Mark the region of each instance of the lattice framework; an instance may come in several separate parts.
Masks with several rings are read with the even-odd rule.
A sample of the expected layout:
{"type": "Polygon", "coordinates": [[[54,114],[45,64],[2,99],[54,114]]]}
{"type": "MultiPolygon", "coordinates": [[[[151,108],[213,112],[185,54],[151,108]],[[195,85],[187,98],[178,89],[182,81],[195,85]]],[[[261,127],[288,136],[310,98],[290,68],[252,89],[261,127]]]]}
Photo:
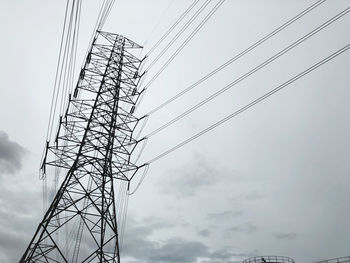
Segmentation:
{"type": "Polygon", "coordinates": [[[65,171],[66,175],[61,185],[20,262],[120,262],[118,234],[118,228],[115,199],[115,184],[119,181],[125,181],[129,182],[140,168],[135,164],[131,162],[131,157],[139,142],[133,135],[136,127],[141,119],[134,116],[135,105],[142,91],[138,90],[138,84],[141,78],[139,72],[142,61],[133,54],[134,50],[142,47],[122,36],[104,32],[97,32],[74,92],[70,95],[65,114],[61,116],[56,138],[52,144],[48,142],[42,167],[43,173],[47,173],[47,167],[57,167],[65,171]],[[75,245],[67,247],[61,232],[73,233],[75,245]]]}

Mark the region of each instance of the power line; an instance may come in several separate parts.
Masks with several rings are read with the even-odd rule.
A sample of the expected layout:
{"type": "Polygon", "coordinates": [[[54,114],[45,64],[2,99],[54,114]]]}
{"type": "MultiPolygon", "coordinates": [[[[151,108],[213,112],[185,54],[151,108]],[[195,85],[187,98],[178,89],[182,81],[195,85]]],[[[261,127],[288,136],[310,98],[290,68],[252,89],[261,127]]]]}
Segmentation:
{"type": "MultiPolygon", "coordinates": [[[[46,141],[49,141],[51,137],[54,124],[54,118],[56,111],[58,102],[60,101],[60,113],[63,109],[68,95],[68,91],[72,89],[73,77],[74,73],[79,29],[80,25],[81,5],[81,0],[73,0],[70,6],[69,4],[69,0],[67,0],[64,18],[64,23],[61,38],[58,62],[56,70],[53,93],[51,101],[46,141]]],[[[98,18],[95,25],[94,31],[98,30],[102,28],[114,4],[115,0],[104,0],[103,4],[102,4],[98,18]]]]}
{"type": "MultiPolygon", "coordinates": [[[[194,83],[182,91],[158,106],[153,109],[146,114],[146,116],[152,115],[154,113],[158,111],[170,103],[184,95],[223,69],[248,53],[262,44],[266,41],[274,36],[281,31],[301,18],[323,3],[328,0],[318,0],[313,4],[274,30],[260,39],[244,50],[217,68],[210,72],[194,83]]],[[[142,132],[148,120],[148,116],[139,132],[140,133],[142,132]]]]}
{"type": "Polygon", "coordinates": [[[282,84],[260,97],[236,111],[210,126],[200,132],[189,138],[180,143],[164,152],[154,157],[144,164],[148,165],[160,159],[189,143],[199,137],[212,130],[217,127],[247,110],[266,99],[272,95],[286,87],[304,76],[338,56],[350,48],[350,44],[347,45],[318,62],[302,72],[298,74],[282,84]]]}
{"type": "MultiPolygon", "coordinates": [[[[175,22],[163,35],[151,48],[147,53],[146,55],[149,56],[159,45],[172,31],[184,18],[194,7],[199,1],[200,0],[194,0],[191,4],[180,16],[175,22]]],[[[145,44],[147,41],[146,39],[145,44]]]]}
{"type": "Polygon", "coordinates": [[[105,6],[104,4],[104,8],[102,12],[101,18],[98,25],[97,30],[101,30],[103,27],[108,17],[113,6],[115,2],[115,0],[109,0],[111,1],[106,1],[105,6]]]}
{"type": "Polygon", "coordinates": [[[54,118],[56,111],[58,102],[60,101],[60,111],[61,113],[66,98],[70,83],[69,80],[72,76],[74,68],[73,67],[73,62],[75,59],[76,52],[75,50],[78,39],[78,30],[80,21],[81,5],[81,0],[73,0],[71,7],[67,9],[67,15],[65,15],[65,24],[62,36],[61,45],[62,43],[57,71],[55,79],[54,92],[51,104],[50,117],[48,126],[47,141],[51,138],[53,127],[54,122],[54,118]],[[70,8],[70,13],[68,16],[68,11],[70,8]]]}
{"type": "Polygon", "coordinates": [[[149,71],[152,67],[165,53],[175,42],[181,35],[195,20],[205,9],[211,1],[212,0],[206,0],[200,7],[183,26],[177,33],[163,49],[157,56],[148,66],[145,71],[149,71]]]}
{"type": "MultiPolygon", "coordinates": [[[[89,43],[88,48],[85,55],[86,58],[90,50],[90,48],[96,35],[96,32],[101,30],[104,25],[105,22],[108,17],[111,10],[115,2],[115,0],[104,0],[101,5],[101,6],[99,10],[98,16],[95,23],[89,43]],[[109,8],[109,11],[105,11],[108,10],[109,8]],[[106,15],[107,13],[107,17],[106,15]]],[[[82,68],[84,67],[84,63],[86,62],[83,62],[82,68]]]]}
{"type": "MultiPolygon", "coordinates": [[[[96,32],[98,29],[98,27],[100,23],[101,18],[104,8],[105,4],[107,0],[104,0],[100,8],[98,16],[96,21],[92,32],[93,32],[90,38],[90,39],[87,51],[86,52],[85,56],[86,58],[88,54],[94,38],[96,34],[96,32]]],[[[81,67],[83,67],[85,62],[83,62],[83,66],[81,67]]]]}
{"type": "Polygon", "coordinates": [[[148,35],[148,36],[144,42],[143,43],[142,47],[143,47],[139,55],[140,58],[143,51],[144,51],[144,47],[146,46],[148,42],[153,36],[156,31],[156,30],[159,26],[172,5],[175,1],[171,0],[170,0],[167,6],[164,10],[160,17],[159,17],[157,21],[148,35]]]}
{"type": "Polygon", "coordinates": [[[220,66],[207,74],[197,81],[179,93],[174,96],[153,109],[146,115],[150,115],[158,111],[173,101],[179,98],[185,94],[217,73],[231,64],[251,51],[256,48],[275,35],[304,16],[311,11],[323,3],[328,0],[319,0],[313,4],[277,28],[244,50],[230,59],[220,66]]]}
{"type": "MultiPolygon", "coordinates": [[[[154,82],[165,69],[180,52],[188,43],[194,36],[204,25],[211,17],[223,3],[226,0],[220,0],[203,19],[200,23],[191,33],[185,40],[176,50],[171,56],[163,65],[147,84],[142,88],[142,94],[135,107],[135,109],[137,109],[141,103],[149,86],[154,82]]],[[[147,71],[144,72],[147,73],[147,71]]]]}
{"type": "Polygon", "coordinates": [[[151,79],[145,86],[144,89],[146,90],[159,76],[172,61],[180,52],[189,42],[204,25],[224,2],[226,0],[220,0],[211,10],[204,18],[200,23],[191,33],[185,40],[176,50],[151,79]]]}
{"type": "Polygon", "coordinates": [[[174,118],[148,134],[146,137],[150,137],[158,133],[169,126],[186,116],[195,110],[199,108],[231,88],[250,76],[266,66],[281,56],[297,46],[305,41],[312,36],[319,32],[326,27],[330,25],[345,15],[350,11],[350,6],[322,24],[310,32],[288,46],[260,64],[249,71],[224,87],[198,103],[184,112],[174,118]]]}
{"type": "Polygon", "coordinates": [[[62,52],[62,48],[63,46],[65,33],[67,21],[67,16],[69,8],[69,0],[67,0],[66,5],[64,19],[64,23],[61,36],[60,47],[58,61],[56,69],[54,85],[54,87],[51,102],[49,117],[47,132],[46,140],[50,139],[49,138],[49,133],[50,129],[51,119],[53,115],[53,106],[55,98],[56,90],[58,87],[57,88],[57,83],[59,72],[61,62],[62,52]]]}
{"type": "MultiPolygon", "coordinates": [[[[69,58],[68,58],[70,53],[71,35],[72,30],[74,21],[74,12],[76,8],[76,0],[73,0],[70,14],[69,18],[69,22],[68,31],[66,35],[66,38],[64,50],[62,64],[60,70],[60,72],[58,84],[58,88],[59,88],[57,92],[54,105],[53,116],[55,116],[57,105],[59,98],[60,97],[60,101],[62,105],[64,90],[66,86],[67,69],[68,69],[70,65],[69,62],[69,58]],[[59,90],[62,89],[61,97],[59,95],[59,90]]],[[[54,119],[52,119],[52,123],[51,125],[49,139],[50,139],[52,132],[54,119]]]]}
{"type": "Polygon", "coordinates": [[[74,27],[72,40],[70,50],[69,49],[70,56],[69,60],[68,65],[66,68],[66,70],[63,83],[64,91],[64,93],[62,90],[62,94],[60,110],[60,115],[62,116],[64,112],[65,107],[68,103],[68,95],[71,91],[73,89],[74,77],[75,64],[76,60],[77,50],[78,39],[80,26],[80,21],[81,11],[82,1],[78,0],[74,19],[74,27]]]}
{"type": "Polygon", "coordinates": [[[134,190],[131,191],[126,194],[130,195],[133,195],[139,188],[146,176],[149,168],[149,164],[147,164],[146,163],[145,168],[139,181],[134,189],[134,190]]]}

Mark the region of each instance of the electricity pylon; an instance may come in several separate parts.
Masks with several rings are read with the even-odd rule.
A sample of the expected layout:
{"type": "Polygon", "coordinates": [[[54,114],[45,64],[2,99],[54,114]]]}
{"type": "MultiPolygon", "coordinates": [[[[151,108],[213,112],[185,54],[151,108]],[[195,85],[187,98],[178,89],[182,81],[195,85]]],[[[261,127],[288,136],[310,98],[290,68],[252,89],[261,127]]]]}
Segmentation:
{"type": "Polygon", "coordinates": [[[138,84],[141,78],[139,72],[142,61],[134,55],[135,49],[142,48],[127,38],[119,35],[98,31],[94,39],[74,91],[69,96],[66,112],[61,116],[56,138],[52,145],[48,142],[42,168],[45,174],[47,165],[57,167],[65,171],[65,176],[53,200],[36,231],[20,262],[120,262],[118,235],[118,225],[116,214],[115,193],[116,183],[120,180],[129,182],[140,168],[131,161],[131,156],[139,141],[134,138],[133,133],[140,120],[134,116],[135,105],[142,91],[138,90],[138,84]],[[64,238],[56,233],[65,233],[64,238]],[[72,240],[66,238],[70,236],[72,240]]]}

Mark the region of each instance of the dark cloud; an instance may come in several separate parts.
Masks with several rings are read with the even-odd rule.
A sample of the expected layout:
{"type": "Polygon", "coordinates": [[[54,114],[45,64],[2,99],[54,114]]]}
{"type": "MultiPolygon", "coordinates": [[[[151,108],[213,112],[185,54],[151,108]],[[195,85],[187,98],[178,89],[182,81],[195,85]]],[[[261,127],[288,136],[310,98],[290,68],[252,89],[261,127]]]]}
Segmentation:
{"type": "Polygon", "coordinates": [[[292,232],[293,233],[276,233],[272,235],[277,239],[290,240],[296,239],[298,236],[297,234],[292,232]]]}
{"type": "Polygon", "coordinates": [[[14,229],[2,228],[1,226],[0,231],[0,248],[1,246],[0,257],[5,261],[0,261],[3,262],[14,262],[19,261],[20,258],[22,253],[24,253],[24,248],[28,245],[26,238],[22,238],[28,234],[14,229]]]}
{"type": "Polygon", "coordinates": [[[24,251],[30,240],[40,219],[41,209],[41,198],[39,193],[26,189],[9,189],[3,186],[0,192],[0,262],[17,262],[24,251]]]}
{"type": "Polygon", "coordinates": [[[128,225],[122,251],[121,252],[122,256],[135,259],[138,262],[179,262],[195,262],[197,257],[208,255],[208,248],[200,242],[194,241],[188,241],[181,238],[173,238],[165,241],[157,240],[153,240],[149,237],[161,229],[175,227],[161,222],[161,220],[154,218],[148,218],[148,220],[143,220],[144,224],[141,224],[132,219],[128,221],[128,225]]]}
{"type": "Polygon", "coordinates": [[[10,173],[12,174],[19,170],[22,166],[22,164],[23,158],[26,152],[26,150],[16,142],[9,140],[9,137],[7,133],[3,131],[0,131],[0,175],[4,173],[10,173]]]}
{"type": "MultiPolygon", "coordinates": [[[[159,231],[165,228],[173,228],[177,226],[173,225],[162,224],[161,220],[154,218],[149,219],[150,224],[147,223],[147,220],[142,220],[143,223],[136,222],[135,220],[129,219],[125,239],[121,253],[122,257],[127,258],[128,262],[151,263],[190,263],[203,262],[213,262],[218,263],[239,262],[248,255],[251,256],[252,254],[233,253],[232,248],[227,247],[219,250],[213,250],[207,245],[199,241],[188,240],[183,237],[175,237],[165,240],[154,238],[159,231]]],[[[209,234],[209,231],[203,229],[203,233],[209,234]]]]}
{"type": "Polygon", "coordinates": [[[168,240],[162,245],[158,246],[153,249],[153,253],[150,253],[149,258],[150,262],[177,262],[181,263],[192,262],[196,262],[197,258],[204,257],[208,256],[208,247],[203,244],[203,243],[195,241],[188,241],[180,238],[178,239],[172,239],[168,240]]]}
{"type": "Polygon", "coordinates": [[[199,231],[198,230],[198,235],[202,236],[203,237],[209,237],[210,235],[210,231],[208,229],[204,229],[199,231]]]}

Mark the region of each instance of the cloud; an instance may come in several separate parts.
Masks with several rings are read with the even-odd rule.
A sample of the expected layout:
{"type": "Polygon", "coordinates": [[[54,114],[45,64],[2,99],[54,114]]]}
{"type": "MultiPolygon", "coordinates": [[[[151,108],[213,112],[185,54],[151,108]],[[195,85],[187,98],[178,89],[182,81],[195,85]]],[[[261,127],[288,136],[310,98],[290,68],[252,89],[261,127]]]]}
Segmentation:
{"type": "Polygon", "coordinates": [[[208,229],[205,229],[201,230],[197,232],[198,234],[199,235],[203,237],[209,237],[210,235],[210,231],[208,229]]]}
{"type": "Polygon", "coordinates": [[[181,263],[192,262],[196,262],[197,258],[204,257],[208,255],[208,247],[202,243],[197,241],[189,241],[179,238],[167,240],[164,244],[153,249],[153,253],[150,254],[149,258],[150,262],[177,262],[181,263]]]}
{"type": "Polygon", "coordinates": [[[229,220],[229,219],[243,215],[243,211],[239,210],[240,211],[232,211],[229,210],[218,213],[209,213],[207,216],[208,219],[211,220],[229,220]]]}
{"type": "Polygon", "coordinates": [[[256,191],[253,192],[249,193],[241,196],[242,200],[247,201],[254,201],[262,199],[266,196],[256,191]]]}
{"type": "Polygon", "coordinates": [[[161,191],[163,193],[173,193],[177,198],[184,197],[191,197],[195,195],[197,191],[205,187],[213,185],[217,182],[216,178],[214,181],[214,176],[217,177],[217,173],[203,161],[199,158],[196,158],[196,160],[193,164],[184,166],[175,170],[171,172],[171,174],[168,179],[164,184],[165,184],[161,191]]]}
{"type": "Polygon", "coordinates": [[[190,164],[183,165],[183,166],[169,172],[167,179],[162,181],[162,187],[160,187],[160,193],[165,194],[172,194],[179,198],[186,198],[195,196],[199,192],[204,189],[207,190],[221,182],[225,181],[226,184],[234,181],[235,180],[240,179],[236,171],[228,170],[221,168],[217,166],[210,166],[211,162],[199,154],[196,154],[190,164]],[[225,180],[228,176],[231,180],[225,180]]]}
{"type": "Polygon", "coordinates": [[[0,175],[4,173],[8,173],[12,174],[21,169],[22,165],[23,158],[25,154],[27,151],[21,146],[17,143],[13,141],[9,140],[9,137],[7,133],[3,131],[0,131],[0,175]]]}
{"type": "Polygon", "coordinates": [[[21,231],[17,231],[13,229],[9,229],[4,227],[0,227],[0,246],[1,248],[0,253],[0,257],[5,261],[0,261],[3,262],[15,262],[19,260],[21,256],[22,253],[24,253],[24,249],[28,244],[27,245],[27,240],[23,238],[26,234],[21,231]]]}
{"type": "Polygon", "coordinates": [[[41,201],[40,194],[27,189],[10,189],[2,186],[2,191],[0,191],[0,258],[1,258],[0,262],[18,262],[18,261],[32,237],[40,219],[41,205],[41,201]]]}
{"type": "Polygon", "coordinates": [[[228,230],[224,232],[228,234],[231,233],[239,233],[237,232],[249,234],[255,232],[257,229],[257,227],[251,223],[247,223],[240,225],[231,227],[227,229],[228,230]]]}
{"type": "Polygon", "coordinates": [[[121,253],[121,255],[130,258],[139,262],[164,262],[168,263],[183,262],[183,263],[190,262],[196,262],[196,258],[208,254],[208,248],[203,243],[195,241],[189,241],[182,238],[173,238],[166,240],[152,240],[151,235],[162,229],[174,227],[174,225],[170,225],[162,222],[160,219],[154,218],[149,218],[146,220],[142,220],[143,223],[139,223],[132,219],[129,219],[125,239],[121,253]]]}
{"type": "Polygon", "coordinates": [[[233,262],[242,262],[241,258],[242,259],[255,256],[259,253],[256,251],[255,251],[248,253],[234,252],[229,247],[215,251],[212,253],[211,254],[211,261],[209,262],[226,262],[224,263],[233,262]],[[236,260],[239,259],[241,260],[236,260]]]}
{"type": "Polygon", "coordinates": [[[291,232],[292,233],[276,233],[272,235],[277,239],[292,240],[297,238],[299,236],[295,233],[291,232]]]}
{"type": "MultiPolygon", "coordinates": [[[[206,263],[204,262],[219,263],[240,262],[242,258],[247,257],[247,255],[251,256],[251,254],[234,253],[230,247],[225,248],[218,250],[212,249],[207,245],[199,241],[188,240],[184,237],[175,237],[164,240],[159,238],[151,237],[159,231],[165,228],[172,228],[177,226],[173,225],[162,224],[160,219],[150,218],[147,220],[142,220],[143,224],[132,219],[128,221],[125,239],[121,253],[123,261],[130,263],[134,262],[145,263],[206,263]]],[[[205,229],[203,233],[208,233],[205,229]]]]}
{"type": "Polygon", "coordinates": [[[209,247],[203,243],[198,241],[192,241],[181,238],[174,238],[163,241],[151,241],[146,239],[138,240],[134,239],[133,249],[126,251],[122,254],[138,262],[149,263],[182,263],[213,262],[218,263],[241,262],[241,259],[252,255],[241,253],[232,253],[229,248],[225,249],[211,251],[209,247]]]}

